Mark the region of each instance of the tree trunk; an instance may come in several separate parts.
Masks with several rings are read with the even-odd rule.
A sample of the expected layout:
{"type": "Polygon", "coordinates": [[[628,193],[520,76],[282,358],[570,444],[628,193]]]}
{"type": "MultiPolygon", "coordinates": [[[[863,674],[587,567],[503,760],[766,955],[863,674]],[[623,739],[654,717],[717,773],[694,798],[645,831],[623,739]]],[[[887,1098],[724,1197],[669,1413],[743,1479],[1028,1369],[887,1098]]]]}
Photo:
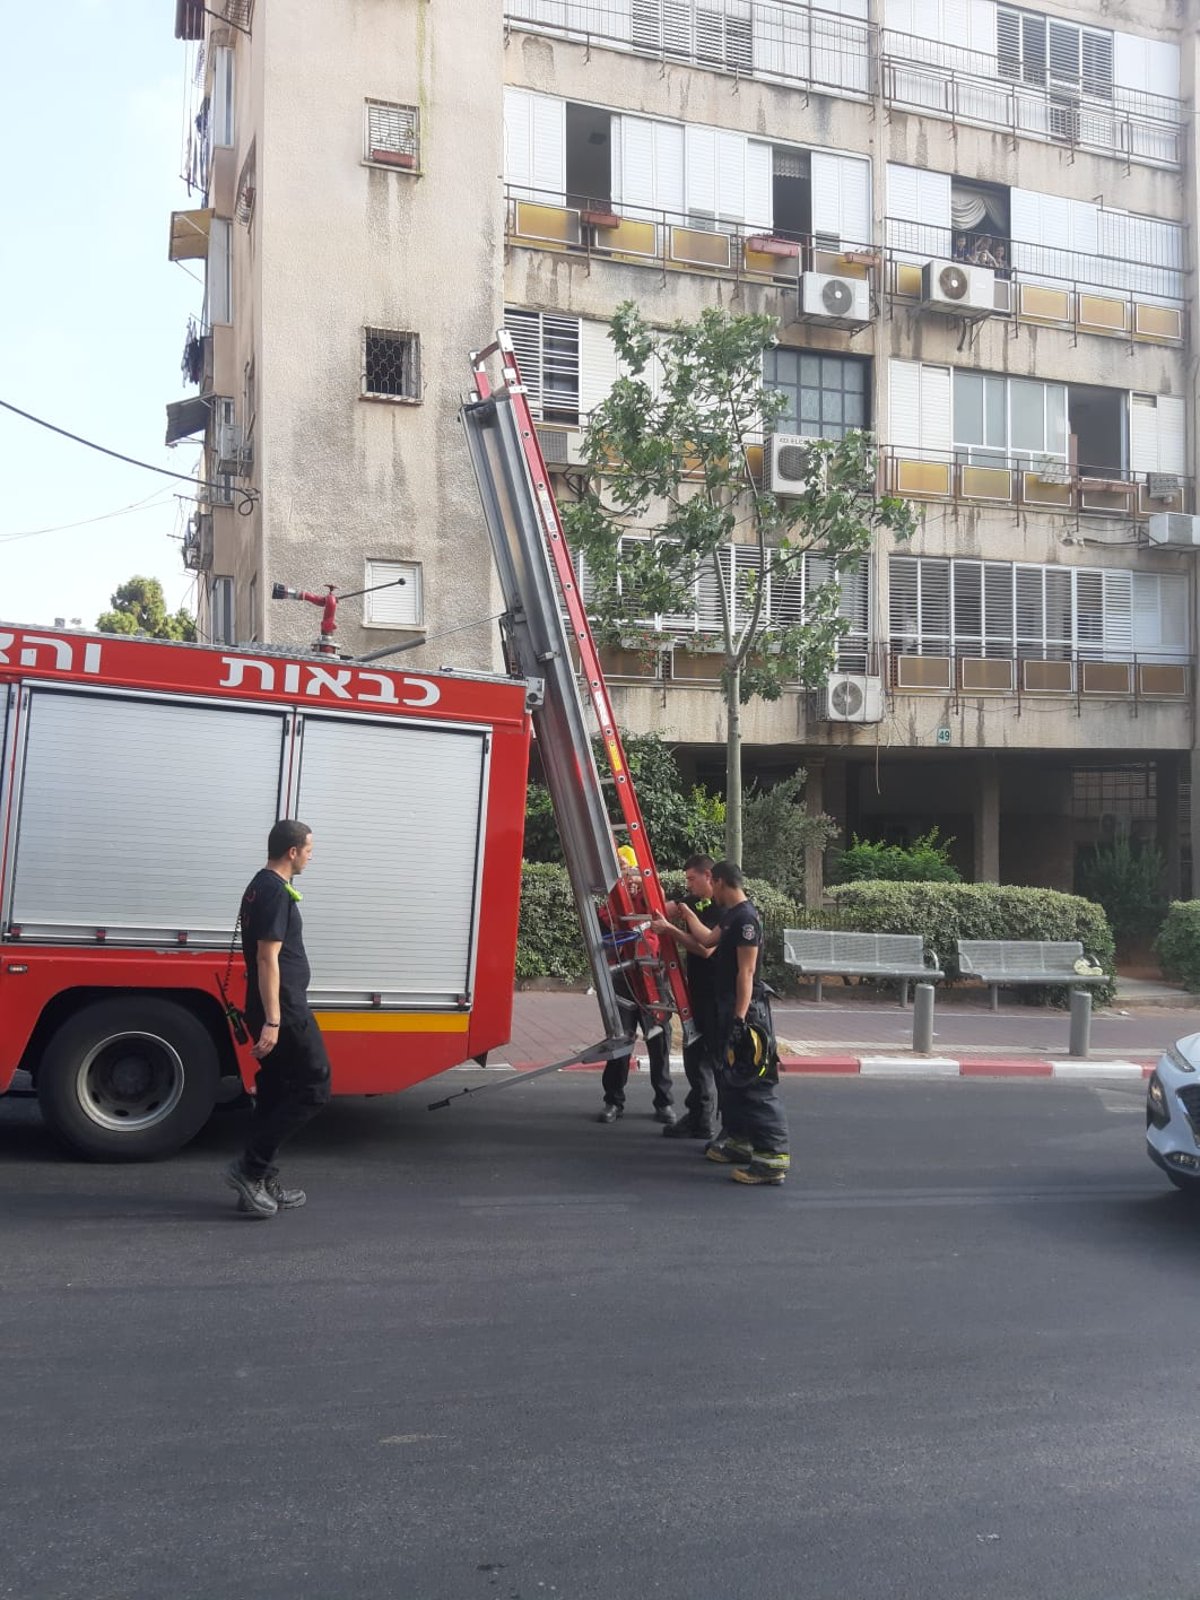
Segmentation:
{"type": "Polygon", "coordinates": [[[726,858],[740,866],[742,862],[742,792],[740,663],[735,661],[727,664],[723,673],[723,687],[726,700],[727,730],[726,830],[726,858]]]}

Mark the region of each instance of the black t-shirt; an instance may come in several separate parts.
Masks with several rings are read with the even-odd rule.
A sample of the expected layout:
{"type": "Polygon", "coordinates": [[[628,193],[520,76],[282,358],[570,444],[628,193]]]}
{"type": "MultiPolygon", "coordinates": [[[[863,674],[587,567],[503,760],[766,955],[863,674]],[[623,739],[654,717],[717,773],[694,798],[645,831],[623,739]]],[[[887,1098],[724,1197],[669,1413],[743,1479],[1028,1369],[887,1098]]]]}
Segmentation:
{"type": "Polygon", "coordinates": [[[241,938],[248,979],[247,1018],[255,1030],[266,1020],[258,983],[257,957],[259,941],[279,942],[280,1002],[281,1019],[299,1020],[307,1015],[306,992],[312,975],[302,938],[302,921],[298,907],[284,880],[270,868],[263,868],[250,883],[243,896],[241,912],[241,938]]]}
{"type": "MultiPolygon", "coordinates": [[[[694,1004],[698,1003],[700,998],[711,994],[714,988],[715,956],[701,956],[688,952],[686,964],[686,976],[689,992],[694,1004]]],[[[721,918],[721,912],[715,901],[688,895],[683,901],[696,915],[705,927],[710,929],[716,927],[721,918]]]]}
{"type": "Polygon", "coordinates": [[[736,999],[739,964],[738,954],[741,948],[753,948],[757,951],[752,992],[753,1001],[763,997],[763,985],[761,975],[763,934],[761,917],[752,902],[745,900],[725,910],[720,917],[720,940],[711,961],[715,969],[714,979],[718,1001],[721,1006],[733,1007],[736,999]]]}

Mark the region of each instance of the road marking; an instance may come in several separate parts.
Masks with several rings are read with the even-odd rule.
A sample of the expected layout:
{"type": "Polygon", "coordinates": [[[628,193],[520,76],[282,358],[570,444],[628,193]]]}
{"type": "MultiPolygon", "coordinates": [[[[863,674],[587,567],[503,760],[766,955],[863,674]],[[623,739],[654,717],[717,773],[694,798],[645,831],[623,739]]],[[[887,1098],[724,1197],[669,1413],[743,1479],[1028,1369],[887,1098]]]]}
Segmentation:
{"type": "Polygon", "coordinates": [[[1130,1079],[1141,1080],[1144,1075],[1142,1065],[1128,1061],[1057,1061],[1051,1060],[1052,1076],[1057,1079],[1091,1078],[1130,1079]]]}
{"type": "Polygon", "coordinates": [[[860,1074],[864,1076],[893,1077],[959,1077],[960,1064],[957,1059],[930,1057],[926,1058],[877,1056],[861,1058],[860,1074]]]}
{"type": "Polygon", "coordinates": [[[379,1441],[380,1445],[403,1445],[434,1440],[441,1436],[431,1434],[413,1433],[384,1437],[379,1441]]]}

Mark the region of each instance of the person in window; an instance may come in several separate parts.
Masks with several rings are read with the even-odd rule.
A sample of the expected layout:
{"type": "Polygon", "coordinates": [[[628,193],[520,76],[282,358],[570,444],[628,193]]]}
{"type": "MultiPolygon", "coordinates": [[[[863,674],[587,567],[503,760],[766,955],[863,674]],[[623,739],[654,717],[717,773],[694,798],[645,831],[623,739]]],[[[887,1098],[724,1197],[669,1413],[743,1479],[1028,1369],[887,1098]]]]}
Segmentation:
{"type": "Polygon", "coordinates": [[[971,257],[971,248],[969,238],[964,232],[955,236],[953,251],[953,259],[960,261],[968,261],[971,257]]]}
{"type": "MultiPolygon", "coordinates": [[[[635,854],[630,846],[622,846],[618,851],[622,874],[636,910],[645,911],[648,926],[637,929],[623,928],[615,924],[608,906],[600,906],[600,920],[608,928],[607,939],[613,941],[617,960],[631,960],[641,956],[658,957],[659,941],[649,927],[649,911],[635,854]]],[[[657,1026],[643,1014],[638,1017],[648,1050],[655,1119],[670,1128],[676,1121],[671,1080],[668,1023],[657,1026]]],[[[631,1067],[632,1049],[627,1053],[609,1060],[602,1074],[603,1109],[596,1117],[600,1123],[611,1124],[624,1115],[625,1093],[631,1067]]]]}
{"type": "Polygon", "coordinates": [[[994,263],[997,274],[1000,278],[1007,279],[1011,276],[1011,271],[1008,256],[1008,249],[1005,243],[1001,241],[996,241],[993,246],[994,263]]]}
{"type": "Polygon", "coordinates": [[[973,264],[994,269],[998,264],[992,250],[992,241],[990,235],[983,234],[977,238],[974,247],[971,258],[973,264]]]}

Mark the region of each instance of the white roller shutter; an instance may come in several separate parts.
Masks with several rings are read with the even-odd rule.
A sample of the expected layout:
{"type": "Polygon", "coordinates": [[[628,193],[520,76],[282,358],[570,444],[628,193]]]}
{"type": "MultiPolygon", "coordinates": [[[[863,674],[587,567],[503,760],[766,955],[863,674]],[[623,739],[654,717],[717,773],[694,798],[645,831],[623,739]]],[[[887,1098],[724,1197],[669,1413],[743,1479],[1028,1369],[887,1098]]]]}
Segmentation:
{"type": "Polygon", "coordinates": [[[1184,475],[1186,471],[1186,407],[1183,397],[1159,396],[1157,402],[1159,465],[1160,472],[1184,475]]]}
{"type": "Polygon", "coordinates": [[[1151,39],[1146,41],[1146,88],[1149,93],[1178,101],[1181,93],[1181,56],[1179,46],[1167,41],[1151,39]]]}
{"type": "Polygon", "coordinates": [[[31,937],[49,933],[91,941],[102,928],[109,944],[170,941],[186,931],[192,943],[228,943],[243,888],[263,862],[267,832],[279,814],[283,716],[275,713],[34,690],[30,699],[11,919],[31,937]]]}
{"type": "Polygon", "coordinates": [[[890,163],[886,170],[886,210],[889,221],[892,247],[920,259],[927,259],[949,251],[951,224],[951,175],[890,163]]]}
{"type": "Polygon", "coordinates": [[[561,200],[565,190],[565,101],[506,87],[504,97],[505,180],[510,186],[532,192],[550,201],[561,200]]]}
{"type": "Polygon", "coordinates": [[[580,420],[585,424],[592,409],[607,398],[617,378],[619,369],[616,351],[609,334],[609,323],[583,318],[579,327],[580,398],[580,420]]]}
{"type": "Polygon", "coordinates": [[[814,150],[811,156],[812,224],[818,247],[841,248],[869,243],[872,237],[869,160],[814,150]]]}
{"type": "Polygon", "coordinates": [[[899,450],[914,450],[920,448],[920,394],[921,368],[918,362],[894,358],[889,361],[888,373],[890,422],[887,443],[899,450]]]}
{"type": "Polygon", "coordinates": [[[630,211],[640,208],[663,210],[677,216],[686,209],[684,182],[684,127],[680,124],[654,121],[643,118],[620,116],[613,119],[615,129],[613,175],[614,203],[630,211]]]}
{"type": "Polygon", "coordinates": [[[952,435],[951,372],[949,367],[921,365],[921,441],[923,449],[931,453],[948,456],[952,448],[952,435]]]}
{"type": "Polygon", "coordinates": [[[720,130],[717,134],[716,158],[717,162],[717,214],[722,218],[741,222],[745,216],[747,139],[741,134],[720,130]]]}
{"type": "Polygon", "coordinates": [[[711,127],[688,125],[685,131],[685,208],[688,213],[715,217],[718,213],[717,130],[711,127]]]}
{"type": "Polygon", "coordinates": [[[1171,473],[1181,475],[1186,472],[1186,405],[1182,397],[1144,395],[1135,393],[1130,395],[1130,470],[1135,473],[1171,473]]]}
{"type": "Polygon", "coordinates": [[[313,829],[318,861],[304,883],[305,942],[313,969],[312,996],[323,1000],[364,1001],[376,994],[391,1002],[452,1003],[471,992],[486,762],[486,737],[479,733],[401,724],[306,718],[295,810],[313,829]]]}

